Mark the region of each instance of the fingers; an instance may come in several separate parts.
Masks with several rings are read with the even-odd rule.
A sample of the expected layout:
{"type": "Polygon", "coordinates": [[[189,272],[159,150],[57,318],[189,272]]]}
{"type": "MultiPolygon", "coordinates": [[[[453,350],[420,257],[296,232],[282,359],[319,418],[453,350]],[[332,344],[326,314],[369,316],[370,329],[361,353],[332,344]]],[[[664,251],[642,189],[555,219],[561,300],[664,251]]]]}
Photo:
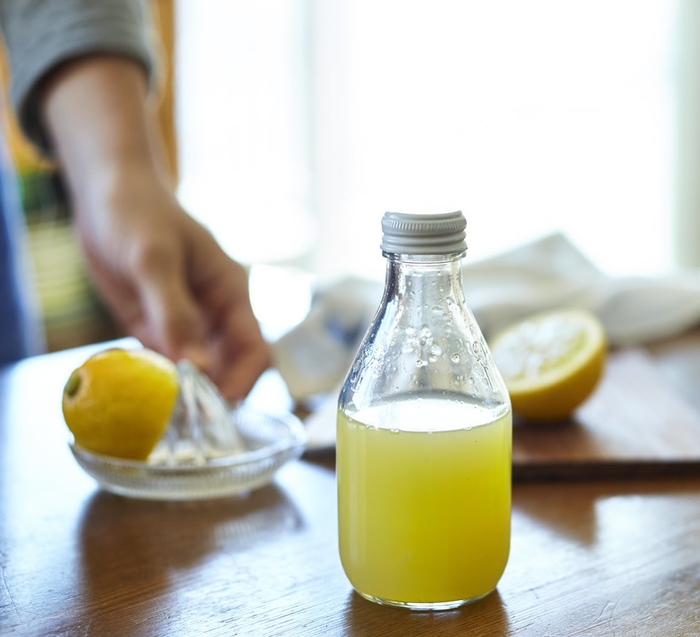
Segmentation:
{"type": "Polygon", "coordinates": [[[245,352],[235,358],[222,374],[215,381],[223,397],[230,402],[241,400],[246,397],[262,374],[270,365],[269,345],[263,343],[262,347],[245,352]]]}
{"type": "Polygon", "coordinates": [[[215,379],[220,391],[225,398],[230,401],[240,400],[248,394],[261,374],[271,365],[272,356],[270,348],[262,336],[256,319],[251,309],[241,308],[239,312],[232,312],[228,319],[223,336],[226,343],[224,350],[228,354],[222,361],[215,379]]]}
{"type": "Polygon", "coordinates": [[[212,378],[225,398],[230,401],[242,399],[248,394],[261,374],[270,366],[272,357],[270,347],[264,339],[257,320],[253,312],[248,295],[247,278],[240,265],[225,257],[224,266],[217,284],[212,286],[207,296],[213,303],[208,306],[216,321],[216,334],[215,361],[210,371],[212,378]]]}
{"type": "Polygon", "coordinates": [[[134,280],[142,307],[143,320],[150,345],[175,361],[185,357],[211,377],[224,397],[230,401],[242,399],[248,394],[259,377],[271,364],[271,351],[263,337],[249,300],[247,275],[241,265],[229,258],[210,234],[197,223],[183,224],[174,240],[151,240],[148,245],[142,245],[133,263],[134,280]]]}
{"type": "Polygon", "coordinates": [[[206,333],[204,319],[188,286],[181,250],[165,245],[152,245],[143,248],[135,267],[135,283],[142,306],[145,338],[141,340],[149,341],[148,345],[156,349],[175,361],[186,358],[201,369],[206,369],[210,364],[210,356],[205,345],[206,333]]]}

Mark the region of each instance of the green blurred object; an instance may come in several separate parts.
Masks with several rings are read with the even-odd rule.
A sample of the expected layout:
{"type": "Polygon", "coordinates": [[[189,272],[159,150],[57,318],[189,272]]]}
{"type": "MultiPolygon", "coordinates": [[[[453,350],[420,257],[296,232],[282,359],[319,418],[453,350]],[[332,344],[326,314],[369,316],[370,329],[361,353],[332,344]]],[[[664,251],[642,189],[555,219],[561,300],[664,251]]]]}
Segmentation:
{"type": "Polygon", "coordinates": [[[72,227],[72,215],[63,183],[58,170],[27,170],[18,175],[21,200],[27,225],[29,249],[34,269],[35,284],[38,294],[48,352],[116,338],[121,335],[92,285],[78,242],[72,227]]]}

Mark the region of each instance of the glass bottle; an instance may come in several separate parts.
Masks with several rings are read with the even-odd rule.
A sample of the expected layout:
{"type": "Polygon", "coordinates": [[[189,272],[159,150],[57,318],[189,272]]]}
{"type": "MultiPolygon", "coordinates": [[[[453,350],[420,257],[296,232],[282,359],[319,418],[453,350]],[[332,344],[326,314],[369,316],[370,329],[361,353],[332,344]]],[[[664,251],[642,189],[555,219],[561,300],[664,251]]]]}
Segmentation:
{"type": "Polygon", "coordinates": [[[508,393],[479,328],[464,299],[460,262],[466,252],[465,217],[459,212],[435,215],[385,214],[382,221],[383,237],[381,247],[387,263],[384,296],[347,375],[339,398],[337,424],[337,465],[340,557],[346,574],[358,594],[375,602],[418,610],[450,609],[480,598],[494,590],[506,566],[510,544],[512,417],[508,393]]]}

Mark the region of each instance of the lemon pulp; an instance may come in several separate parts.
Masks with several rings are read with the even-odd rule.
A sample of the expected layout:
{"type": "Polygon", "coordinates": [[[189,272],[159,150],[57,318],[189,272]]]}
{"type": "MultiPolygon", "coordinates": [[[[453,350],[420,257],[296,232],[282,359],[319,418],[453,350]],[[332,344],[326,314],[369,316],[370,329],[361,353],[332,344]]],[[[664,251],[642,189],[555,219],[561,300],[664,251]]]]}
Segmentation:
{"type": "Polygon", "coordinates": [[[502,331],[492,340],[491,347],[492,353],[509,391],[514,412],[532,421],[548,421],[561,419],[569,415],[592,394],[603,373],[607,349],[604,329],[598,318],[587,310],[567,309],[538,314],[520,321],[502,331]]]}

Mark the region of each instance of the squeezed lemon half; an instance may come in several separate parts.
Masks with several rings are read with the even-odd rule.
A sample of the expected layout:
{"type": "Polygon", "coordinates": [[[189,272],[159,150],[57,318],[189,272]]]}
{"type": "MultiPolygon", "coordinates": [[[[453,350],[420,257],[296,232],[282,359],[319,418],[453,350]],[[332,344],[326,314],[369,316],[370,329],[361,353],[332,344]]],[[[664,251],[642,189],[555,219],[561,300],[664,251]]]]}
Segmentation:
{"type": "Polygon", "coordinates": [[[91,452],[126,459],[145,460],[159,441],[168,425],[179,392],[179,383],[176,366],[168,359],[153,351],[146,349],[129,350],[114,348],[93,355],[72,373],[64,388],[62,402],[64,418],[78,445],[91,452]]]}
{"type": "Polygon", "coordinates": [[[604,329],[598,318],[588,311],[576,309],[562,309],[538,314],[520,321],[506,328],[493,338],[490,347],[494,358],[509,391],[513,410],[528,420],[541,422],[562,419],[569,415],[592,394],[603,374],[607,352],[607,346],[604,329]]]}

